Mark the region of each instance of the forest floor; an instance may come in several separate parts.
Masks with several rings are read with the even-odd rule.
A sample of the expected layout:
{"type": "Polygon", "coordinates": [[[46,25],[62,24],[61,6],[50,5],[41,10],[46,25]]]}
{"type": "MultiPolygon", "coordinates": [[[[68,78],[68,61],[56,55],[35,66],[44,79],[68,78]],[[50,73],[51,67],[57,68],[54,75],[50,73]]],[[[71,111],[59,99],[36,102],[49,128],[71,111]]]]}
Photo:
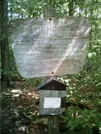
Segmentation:
{"type": "Polygon", "coordinates": [[[45,117],[39,116],[39,95],[37,91],[33,87],[29,87],[25,89],[23,89],[23,90],[19,88],[15,88],[9,89],[5,92],[2,92],[1,95],[1,130],[1,134],[48,134],[48,117],[45,117]]]}

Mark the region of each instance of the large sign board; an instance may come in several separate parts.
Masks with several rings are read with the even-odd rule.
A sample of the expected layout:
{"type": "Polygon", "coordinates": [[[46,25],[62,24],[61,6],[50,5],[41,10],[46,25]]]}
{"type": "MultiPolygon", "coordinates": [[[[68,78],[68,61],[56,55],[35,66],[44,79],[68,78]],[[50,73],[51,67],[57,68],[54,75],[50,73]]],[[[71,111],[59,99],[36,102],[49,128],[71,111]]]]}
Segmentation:
{"type": "Polygon", "coordinates": [[[27,20],[19,25],[16,29],[10,36],[10,43],[12,47],[14,54],[15,59],[18,70],[18,71],[23,77],[28,78],[40,77],[57,75],[72,74],[80,72],[83,68],[85,60],[87,48],[88,48],[89,41],[90,25],[87,18],[76,18],[72,17],[64,18],[57,18],[53,17],[49,19],[41,18],[35,18],[28,20],[27,20]]]}

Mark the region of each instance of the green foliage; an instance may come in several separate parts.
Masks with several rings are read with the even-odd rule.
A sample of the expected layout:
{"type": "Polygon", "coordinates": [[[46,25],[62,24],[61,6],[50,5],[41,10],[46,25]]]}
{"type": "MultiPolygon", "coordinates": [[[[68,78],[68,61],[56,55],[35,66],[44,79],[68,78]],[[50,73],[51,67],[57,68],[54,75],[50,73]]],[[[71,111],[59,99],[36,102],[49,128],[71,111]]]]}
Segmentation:
{"type": "Polygon", "coordinates": [[[95,127],[101,128],[101,108],[101,99],[100,101],[101,95],[101,73],[87,73],[86,71],[82,71],[81,73],[74,75],[70,76],[72,75],[65,76],[61,78],[59,78],[60,80],[61,81],[68,85],[67,90],[67,104],[66,115],[64,116],[63,117],[65,124],[66,122],[67,128],[68,128],[72,129],[70,130],[71,132],[69,133],[74,133],[73,131],[76,129],[80,129],[80,134],[82,130],[85,133],[83,134],[89,133],[93,134],[90,131],[91,130],[95,127]],[[85,132],[88,130],[86,129],[87,127],[89,131],[88,132],[85,132]],[[85,128],[86,131],[84,131],[85,128]]]}
{"type": "Polygon", "coordinates": [[[96,128],[100,128],[101,126],[100,119],[101,121],[101,113],[97,113],[97,111],[95,107],[94,110],[82,109],[80,107],[76,106],[72,106],[68,107],[66,112],[66,116],[63,116],[64,120],[65,124],[66,123],[68,129],[69,127],[71,132],[75,131],[75,133],[78,133],[83,134],[81,133],[88,134],[92,134],[93,129],[96,128]],[[78,131],[79,129],[79,133],[78,131]]]}
{"type": "Polygon", "coordinates": [[[29,86],[36,87],[42,84],[43,82],[44,84],[45,78],[30,78],[32,79],[27,79],[25,83],[25,87],[29,86]]]}
{"type": "Polygon", "coordinates": [[[4,93],[6,92],[2,93],[2,96],[0,97],[1,103],[1,108],[5,108],[4,107],[6,108],[10,106],[10,103],[12,99],[12,97],[11,93],[8,92],[4,93]]]}
{"type": "MultiPolygon", "coordinates": [[[[67,128],[68,127],[72,129],[79,128],[83,127],[84,128],[88,128],[86,127],[90,128],[94,128],[93,127],[98,125],[98,121],[96,112],[95,108],[94,110],[90,110],[84,109],[83,110],[81,109],[77,106],[73,107],[75,106],[70,106],[67,111],[69,112],[66,112],[66,118],[65,116],[64,120],[67,124],[67,128]]],[[[100,118],[99,121],[100,123],[100,118]]]]}
{"type": "Polygon", "coordinates": [[[29,119],[33,122],[36,120],[37,116],[38,115],[34,112],[29,111],[31,110],[25,109],[24,108],[23,115],[29,119]]]}
{"type": "Polygon", "coordinates": [[[18,15],[18,19],[20,17],[24,18],[23,17],[25,18],[28,17],[40,16],[42,14],[43,8],[45,5],[46,4],[42,2],[44,1],[39,0],[35,1],[37,0],[30,0],[32,1],[28,0],[26,0],[20,1],[22,0],[17,0],[11,1],[11,0],[7,3],[9,3],[9,10],[10,18],[12,19],[17,18],[18,15]]]}
{"type": "MultiPolygon", "coordinates": [[[[85,0],[77,1],[79,0],[74,0],[73,3],[74,16],[88,17],[89,20],[91,25],[90,42],[86,60],[84,70],[77,74],[69,75],[62,76],[58,78],[59,80],[67,85],[67,103],[70,103],[66,110],[66,116],[63,116],[64,121],[69,129],[68,132],[70,134],[92,134],[92,129],[90,128],[98,127],[99,129],[99,133],[101,134],[101,0],[85,0]]],[[[21,18],[25,17],[25,18],[38,16],[42,16],[44,8],[52,4],[55,7],[56,11],[56,15],[61,17],[70,15],[69,14],[69,3],[71,0],[70,1],[64,0],[31,0],[33,1],[27,0],[22,0],[24,1],[18,0],[8,0],[9,2],[9,18],[12,19],[17,18],[16,16],[20,17],[21,18]]],[[[43,83],[44,79],[43,78],[41,79],[37,78],[35,79],[30,79],[26,80],[26,82],[25,86],[31,85],[32,86],[37,86],[42,83],[43,83]]],[[[12,78],[14,79],[16,78],[21,79],[18,74],[15,68],[11,73],[12,78]]],[[[4,105],[9,104],[10,99],[5,96],[4,95],[4,100],[2,97],[4,104],[4,105]],[[7,99],[8,101],[5,100],[7,99]]],[[[25,114],[26,115],[34,117],[34,115],[28,111],[26,111],[25,114]]]]}

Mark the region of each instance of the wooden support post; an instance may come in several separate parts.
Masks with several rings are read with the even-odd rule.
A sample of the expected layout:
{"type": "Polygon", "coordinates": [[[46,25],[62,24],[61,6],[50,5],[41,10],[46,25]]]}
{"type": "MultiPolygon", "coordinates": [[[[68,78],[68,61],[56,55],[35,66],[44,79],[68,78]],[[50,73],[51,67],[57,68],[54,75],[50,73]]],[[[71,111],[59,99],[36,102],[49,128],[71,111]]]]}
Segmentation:
{"type": "Polygon", "coordinates": [[[60,134],[59,129],[59,125],[58,116],[49,116],[48,119],[48,134],[60,134]]]}
{"type": "MultiPolygon", "coordinates": [[[[59,129],[59,125],[58,116],[49,116],[48,119],[48,134],[60,134],[59,129]]],[[[50,77],[45,78],[48,79],[52,77],[50,77]]],[[[55,78],[56,78],[56,76],[52,76],[55,78]]]]}

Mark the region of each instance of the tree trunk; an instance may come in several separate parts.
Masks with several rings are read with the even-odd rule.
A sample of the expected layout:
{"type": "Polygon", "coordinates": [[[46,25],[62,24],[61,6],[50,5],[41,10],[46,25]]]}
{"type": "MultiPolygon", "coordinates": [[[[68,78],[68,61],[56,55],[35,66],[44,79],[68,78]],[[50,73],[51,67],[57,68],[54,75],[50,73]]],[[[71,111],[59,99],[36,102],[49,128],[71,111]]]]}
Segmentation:
{"type": "Polygon", "coordinates": [[[1,46],[1,84],[5,85],[6,86],[10,84],[10,74],[9,76],[10,68],[10,59],[9,52],[8,37],[8,27],[7,29],[8,15],[7,17],[8,13],[8,5],[7,0],[2,0],[0,3],[0,11],[1,9],[0,14],[0,16],[1,20],[0,18],[1,22],[0,20],[1,28],[1,40],[0,38],[1,46]]]}
{"type": "Polygon", "coordinates": [[[74,11],[73,6],[73,0],[69,0],[69,16],[73,16],[74,11]]]}

